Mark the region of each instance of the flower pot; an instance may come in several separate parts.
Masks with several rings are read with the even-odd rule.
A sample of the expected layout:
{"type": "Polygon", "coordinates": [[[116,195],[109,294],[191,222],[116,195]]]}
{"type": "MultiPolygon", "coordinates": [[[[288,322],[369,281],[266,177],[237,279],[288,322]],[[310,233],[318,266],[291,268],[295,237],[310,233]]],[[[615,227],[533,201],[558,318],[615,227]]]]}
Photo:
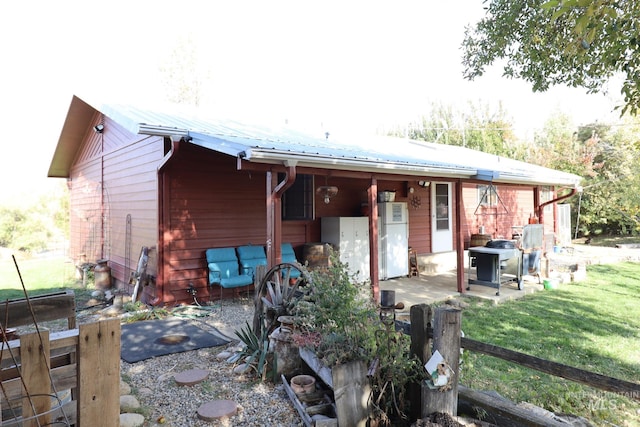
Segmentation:
{"type": "Polygon", "coordinates": [[[308,375],[299,375],[292,377],[290,382],[292,390],[297,394],[301,394],[308,393],[315,391],[315,386],[316,380],[314,376],[308,375]]]}

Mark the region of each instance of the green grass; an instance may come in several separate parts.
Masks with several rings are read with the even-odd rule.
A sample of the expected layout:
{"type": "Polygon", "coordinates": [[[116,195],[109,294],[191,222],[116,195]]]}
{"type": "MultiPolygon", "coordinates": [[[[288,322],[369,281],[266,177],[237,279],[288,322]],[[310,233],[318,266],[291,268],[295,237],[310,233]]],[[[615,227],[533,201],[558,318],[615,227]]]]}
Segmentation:
{"type": "MultiPolygon", "coordinates": [[[[587,280],[579,283],[561,284],[557,290],[540,292],[522,299],[494,306],[484,302],[474,302],[462,314],[462,327],[466,337],[619,379],[640,383],[640,282],[640,263],[622,263],[610,265],[589,266],[587,280]]],[[[621,395],[598,390],[522,367],[493,357],[466,351],[463,357],[464,362],[461,373],[461,383],[476,390],[494,390],[515,402],[526,401],[553,411],[580,415],[599,425],[640,426],[640,402],[621,395]]]]}
{"type": "Polygon", "coordinates": [[[0,301],[4,301],[8,299],[23,298],[24,294],[20,277],[29,296],[59,291],[63,289],[73,289],[79,286],[74,276],[75,274],[73,264],[64,258],[30,259],[17,259],[18,269],[12,258],[4,258],[0,260],[0,301]]]}

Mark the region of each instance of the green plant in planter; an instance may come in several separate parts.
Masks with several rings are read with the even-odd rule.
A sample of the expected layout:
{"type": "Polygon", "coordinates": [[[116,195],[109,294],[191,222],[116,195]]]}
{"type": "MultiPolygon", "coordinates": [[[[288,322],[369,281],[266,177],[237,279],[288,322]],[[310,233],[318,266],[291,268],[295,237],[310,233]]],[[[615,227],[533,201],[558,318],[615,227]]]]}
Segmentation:
{"type": "Polygon", "coordinates": [[[376,306],[372,300],[370,289],[367,283],[359,282],[348,274],[347,266],[340,262],[336,253],[332,251],[330,255],[330,267],[326,270],[312,272],[311,291],[299,301],[293,311],[297,331],[294,335],[294,341],[300,345],[311,348],[322,361],[329,366],[356,360],[369,361],[370,355],[375,352],[375,328],[370,327],[378,318],[376,306]]]}
{"type": "Polygon", "coordinates": [[[369,366],[372,393],[369,399],[373,409],[374,418],[382,425],[389,425],[397,420],[403,420],[408,409],[406,394],[409,383],[426,377],[426,373],[417,358],[410,356],[410,338],[395,329],[395,325],[382,322],[380,318],[377,305],[373,300],[369,284],[360,282],[350,275],[345,264],[341,263],[336,253],[330,252],[330,268],[326,271],[312,271],[312,289],[297,305],[293,314],[296,320],[296,331],[293,335],[294,342],[300,346],[310,348],[328,367],[356,360],[364,360],[369,366]]]}

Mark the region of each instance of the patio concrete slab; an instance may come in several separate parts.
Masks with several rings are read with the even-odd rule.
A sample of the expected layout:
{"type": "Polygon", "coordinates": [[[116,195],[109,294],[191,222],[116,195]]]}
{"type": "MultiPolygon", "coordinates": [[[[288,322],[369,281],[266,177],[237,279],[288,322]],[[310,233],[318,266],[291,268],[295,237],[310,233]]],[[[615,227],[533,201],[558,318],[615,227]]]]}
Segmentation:
{"type": "Polygon", "coordinates": [[[452,271],[445,273],[430,275],[421,274],[420,277],[403,277],[380,281],[380,290],[395,290],[395,303],[404,302],[405,308],[396,313],[401,314],[408,314],[411,306],[424,303],[431,304],[445,301],[449,299],[461,297],[474,297],[492,301],[496,304],[506,301],[517,299],[544,289],[543,285],[538,283],[538,278],[533,276],[523,276],[523,290],[517,290],[517,283],[508,283],[500,286],[500,296],[496,295],[497,289],[493,287],[478,285],[471,285],[471,289],[466,291],[467,277],[465,273],[465,293],[457,292],[456,271],[452,271]]]}

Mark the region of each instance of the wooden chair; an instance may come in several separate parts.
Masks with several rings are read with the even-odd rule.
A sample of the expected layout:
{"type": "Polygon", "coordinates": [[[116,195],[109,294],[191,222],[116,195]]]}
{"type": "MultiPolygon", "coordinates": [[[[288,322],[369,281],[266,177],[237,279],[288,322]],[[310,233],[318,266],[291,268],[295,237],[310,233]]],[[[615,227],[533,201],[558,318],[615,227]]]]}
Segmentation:
{"type": "Polygon", "coordinates": [[[409,266],[409,272],[408,277],[412,277],[414,276],[419,277],[420,275],[418,264],[418,262],[417,253],[415,249],[409,248],[409,254],[408,258],[409,266]]]}

